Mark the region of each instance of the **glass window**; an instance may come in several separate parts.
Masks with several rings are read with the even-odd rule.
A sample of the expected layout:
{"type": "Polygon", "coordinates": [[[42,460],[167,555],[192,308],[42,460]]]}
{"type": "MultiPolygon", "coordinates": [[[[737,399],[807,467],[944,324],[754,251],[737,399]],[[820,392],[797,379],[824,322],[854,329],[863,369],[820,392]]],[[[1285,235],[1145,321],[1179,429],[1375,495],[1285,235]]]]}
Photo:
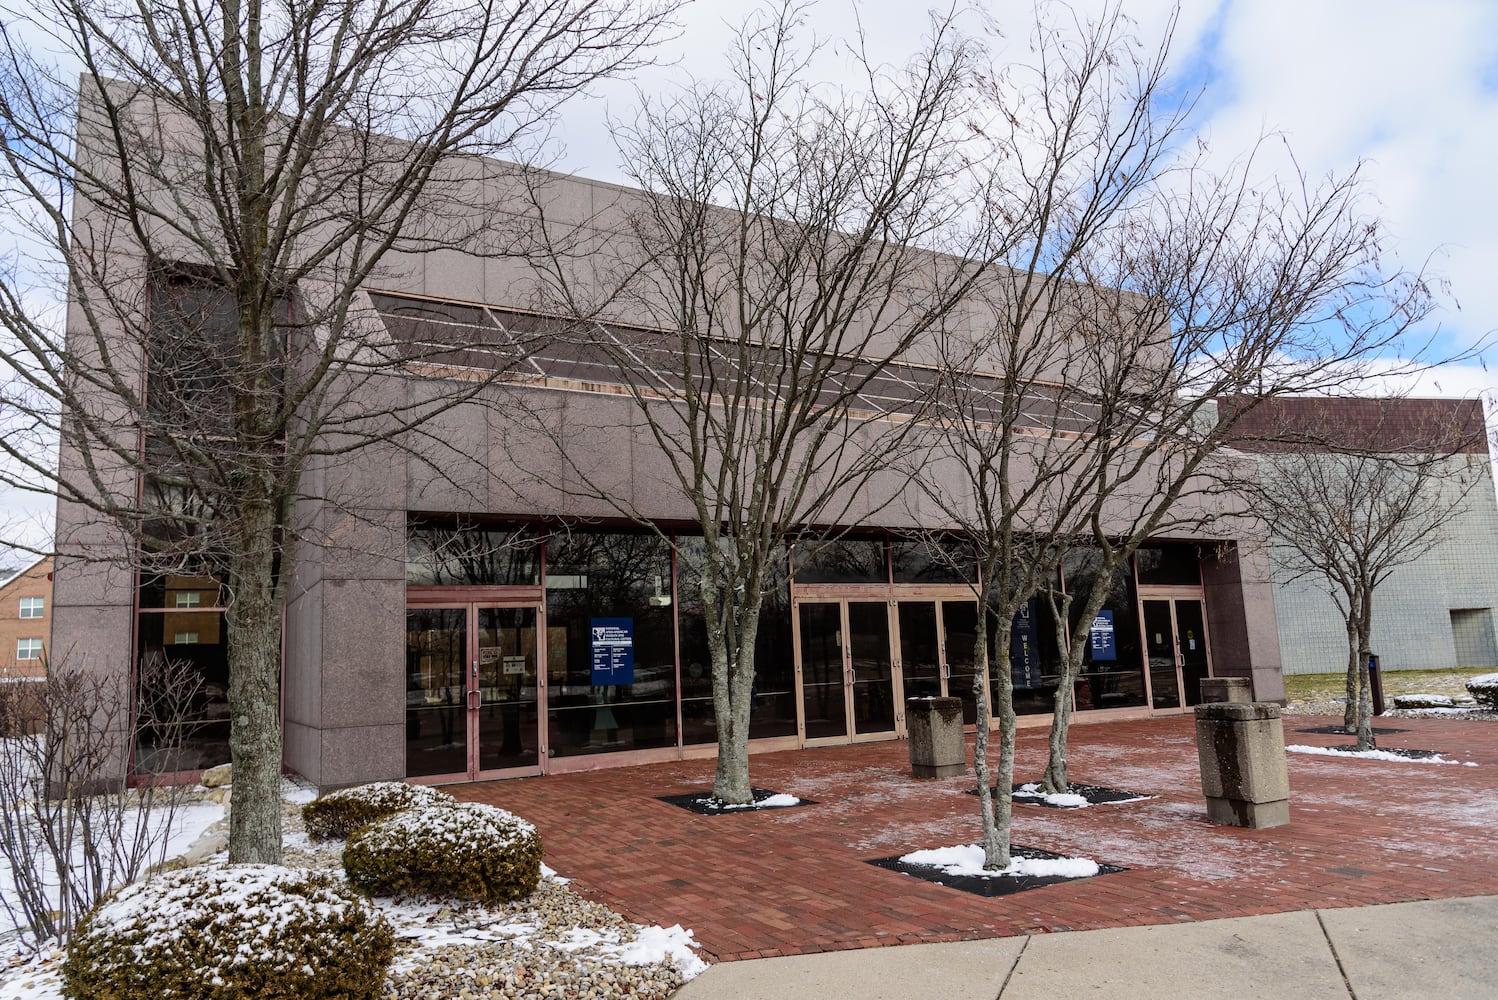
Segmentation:
{"type": "Polygon", "coordinates": [[[990,658],[990,682],[996,682],[995,668],[1007,660],[1011,675],[1015,710],[1018,715],[1041,714],[1053,712],[1055,691],[1058,687],[1062,665],[1061,646],[1056,631],[1056,620],[1049,600],[1043,594],[1025,602],[1016,613],[1011,626],[1006,658],[1004,651],[1005,644],[995,637],[990,658]]]}
{"type": "MultiPolygon", "coordinates": [[[[755,644],[755,672],[750,719],[750,739],[796,735],[796,701],[787,564],[783,558],[774,565],[763,601],[755,644]]],[[[706,620],[697,571],[703,540],[699,537],[681,537],[677,541],[684,554],[678,556],[679,635],[681,647],[683,742],[690,744],[712,743],[718,740],[712,694],[711,663],[707,641],[706,620]]]]}
{"type": "Polygon", "coordinates": [[[889,573],[884,538],[845,538],[831,541],[796,543],[795,548],[795,580],[797,584],[885,584],[889,582],[889,573]]]}
{"type": "Polygon", "coordinates": [[[550,749],[556,757],[676,745],[676,654],[669,543],[654,534],[577,531],[553,534],[546,542],[547,575],[546,579],[548,702],[550,749]],[[596,629],[609,628],[629,641],[629,682],[614,681],[594,667],[620,663],[597,638],[596,629]]]}
{"type": "Polygon", "coordinates": [[[447,585],[482,586],[536,586],[540,584],[543,539],[534,525],[484,526],[468,524],[441,525],[414,523],[407,530],[406,580],[409,585],[424,586],[447,585]]]}
{"type": "Polygon", "coordinates": [[[169,575],[143,578],[140,589],[140,605],[142,609],[190,610],[222,607],[221,584],[211,576],[177,576],[169,575]]]}
{"type": "Polygon", "coordinates": [[[22,661],[37,660],[41,658],[42,652],[43,640],[39,638],[21,638],[17,640],[16,659],[22,661]]]}
{"type": "Polygon", "coordinates": [[[898,584],[969,584],[976,579],[977,571],[975,553],[971,545],[963,539],[943,537],[939,539],[908,539],[896,538],[891,540],[891,562],[894,582],[898,584]]]}
{"type": "Polygon", "coordinates": [[[146,577],[141,583],[137,657],[140,704],[151,702],[153,693],[145,687],[161,676],[164,666],[186,666],[197,674],[198,686],[185,720],[167,729],[143,720],[137,737],[135,767],[144,773],[199,770],[229,761],[229,725],[227,645],[220,584],[213,576],[181,576],[146,577]]]}
{"type": "Polygon", "coordinates": [[[1141,585],[1164,585],[1199,586],[1201,582],[1197,546],[1189,544],[1154,544],[1140,547],[1136,554],[1138,581],[1141,585]]]}
{"type": "MultiPolygon", "coordinates": [[[[1142,706],[1146,704],[1136,593],[1130,567],[1126,563],[1114,572],[1108,585],[1108,592],[1095,623],[1097,628],[1089,631],[1095,638],[1084,652],[1082,672],[1075,685],[1075,706],[1079,710],[1142,706]],[[1110,624],[1112,642],[1106,639],[1110,624]]],[[[1090,547],[1069,550],[1064,561],[1065,587],[1073,598],[1069,627],[1074,629],[1081,613],[1081,608],[1099,574],[1101,552],[1090,547]]]]}
{"type": "Polygon", "coordinates": [[[44,615],[44,597],[21,597],[19,603],[19,618],[24,619],[41,619],[44,615]]]}

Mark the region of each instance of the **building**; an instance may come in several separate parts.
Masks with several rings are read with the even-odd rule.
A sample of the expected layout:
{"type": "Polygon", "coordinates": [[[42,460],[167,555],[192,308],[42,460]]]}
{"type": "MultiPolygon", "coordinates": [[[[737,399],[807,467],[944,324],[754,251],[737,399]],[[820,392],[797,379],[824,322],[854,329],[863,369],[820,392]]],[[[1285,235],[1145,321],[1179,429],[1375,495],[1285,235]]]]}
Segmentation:
{"type": "MultiPolygon", "coordinates": [[[[544,773],[713,754],[715,740],[703,614],[689,577],[665,539],[620,516],[618,505],[568,486],[576,468],[591,468],[681,547],[698,535],[692,508],[665,486],[664,455],[638,424],[616,374],[585,349],[557,347],[523,379],[503,381],[427,424],[428,454],[377,448],[308,466],[297,519],[301,532],[285,609],[282,699],[285,765],[324,788],[380,779],[448,781],[544,773]],[[555,419],[551,437],[527,436],[500,417],[518,401],[555,419]]],[[[1055,687],[1053,630],[1033,605],[984,672],[973,656],[978,607],[962,572],[933,557],[911,534],[950,527],[910,513],[917,504],[885,504],[851,513],[844,537],[810,557],[786,551],[761,627],[750,748],[768,750],[902,737],[904,698],[941,692],[964,697],[969,725],[980,725],[971,686],[1009,670],[1023,717],[1043,722],[1055,687]]],[[[1247,676],[1260,700],[1283,699],[1266,558],[1260,548],[1199,530],[1156,539],[1114,580],[1107,641],[1100,641],[1073,693],[1084,718],[1129,718],[1188,711],[1204,675],[1247,676]]],[[[204,679],[204,697],[181,765],[188,772],[228,760],[224,592],[213,578],[176,575],[139,578],[118,538],[79,508],[61,505],[58,514],[57,623],[100,669],[127,674],[148,656],[194,662],[204,679]]],[[[485,364],[483,346],[548,324],[523,294],[537,278],[520,259],[443,252],[391,254],[358,303],[364,318],[398,344],[465,342],[435,369],[413,367],[373,388],[401,401],[419,400],[429,380],[485,364]]],[[[606,242],[637,192],[556,175],[545,182],[549,218],[606,242]]],[[[868,486],[872,495],[901,494],[906,482],[890,469],[868,486]]],[[[1063,571],[1074,582],[1091,573],[1088,552],[1076,551],[1063,571]]],[[[499,192],[509,167],[486,162],[484,183],[499,192]]],[[[135,301],[160,290],[142,266],[135,301]]]]}
{"type": "Polygon", "coordinates": [[[47,654],[51,646],[51,608],[53,596],[53,559],[46,557],[38,559],[0,583],[0,650],[4,651],[0,661],[0,679],[45,679],[47,654]]]}
{"type": "MultiPolygon", "coordinates": [[[[1498,666],[1498,509],[1482,401],[1427,398],[1326,398],[1298,397],[1267,401],[1239,423],[1237,447],[1257,453],[1260,463],[1276,463],[1302,451],[1323,452],[1339,447],[1394,454],[1447,455],[1441,472],[1448,503],[1455,506],[1432,547],[1407,564],[1396,567],[1374,594],[1371,642],[1384,670],[1498,666]],[[1296,428],[1310,437],[1296,444],[1281,441],[1285,428],[1296,428]]],[[[1345,619],[1318,579],[1293,574],[1281,549],[1271,543],[1275,609],[1284,672],[1291,674],[1345,671],[1348,652],[1345,619]]]]}

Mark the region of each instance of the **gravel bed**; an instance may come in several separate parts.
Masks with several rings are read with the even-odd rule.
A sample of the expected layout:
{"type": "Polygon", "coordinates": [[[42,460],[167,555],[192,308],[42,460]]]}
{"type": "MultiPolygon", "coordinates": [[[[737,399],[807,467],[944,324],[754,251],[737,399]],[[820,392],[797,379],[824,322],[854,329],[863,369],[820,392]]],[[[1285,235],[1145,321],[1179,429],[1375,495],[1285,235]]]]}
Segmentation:
{"type": "MultiPolygon", "coordinates": [[[[640,928],[602,904],[584,898],[548,869],[536,891],[525,899],[493,906],[470,902],[377,898],[376,902],[396,926],[399,947],[383,1000],[496,1000],[500,998],[541,998],[603,1000],[613,998],[664,999],[705,966],[692,955],[684,961],[643,961],[633,953],[643,934],[658,934],[659,928],[640,928]]],[[[299,806],[289,806],[286,814],[284,864],[341,871],[342,841],[310,842],[302,827],[299,806]]]]}

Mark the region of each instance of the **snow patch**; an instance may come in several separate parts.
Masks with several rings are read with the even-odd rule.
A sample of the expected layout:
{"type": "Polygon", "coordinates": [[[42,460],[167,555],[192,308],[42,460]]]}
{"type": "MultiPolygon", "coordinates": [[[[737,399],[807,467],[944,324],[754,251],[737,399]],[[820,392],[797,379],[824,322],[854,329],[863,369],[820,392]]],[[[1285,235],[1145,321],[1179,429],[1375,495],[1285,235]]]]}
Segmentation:
{"type": "Polygon", "coordinates": [[[1014,794],[1014,798],[1043,801],[1053,806],[1064,808],[1085,808],[1091,805],[1085,796],[1073,793],[1041,793],[1039,783],[1028,783],[1021,786],[1014,794]]]}
{"type": "Polygon", "coordinates": [[[1458,764],[1463,762],[1447,759],[1438,754],[1434,756],[1414,758],[1405,756],[1384,750],[1373,749],[1361,751],[1343,751],[1330,748],[1301,745],[1289,745],[1285,747],[1287,752],[1342,758],[1352,758],[1403,763],[1458,764]]]}
{"type": "Polygon", "coordinates": [[[1086,858],[1072,858],[1038,859],[1013,856],[1007,868],[995,871],[984,868],[984,851],[981,843],[915,851],[900,857],[902,863],[919,866],[936,868],[950,875],[988,878],[1029,876],[1038,877],[1080,878],[1097,875],[1101,867],[1094,861],[1086,858]]]}
{"type": "Polygon", "coordinates": [[[777,808],[801,805],[801,798],[785,793],[778,793],[754,802],[741,804],[725,804],[719,807],[721,811],[746,810],[777,808]]]}

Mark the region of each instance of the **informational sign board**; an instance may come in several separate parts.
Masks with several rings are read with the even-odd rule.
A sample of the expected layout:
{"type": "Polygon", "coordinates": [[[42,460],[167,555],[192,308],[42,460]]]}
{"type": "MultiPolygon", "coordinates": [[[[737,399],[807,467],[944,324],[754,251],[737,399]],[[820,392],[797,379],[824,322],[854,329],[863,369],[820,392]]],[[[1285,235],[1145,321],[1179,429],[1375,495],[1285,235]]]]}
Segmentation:
{"type": "Polygon", "coordinates": [[[526,671],[526,664],[527,660],[524,655],[507,655],[503,657],[503,673],[506,675],[523,675],[526,671]]]}
{"type": "Polygon", "coordinates": [[[593,686],[618,686],[634,684],[633,618],[592,618],[591,623],[591,682],[593,686]]]}
{"type": "Polygon", "coordinates": [[[1017,690],[1032,690],[1042,686],[1041,668],[1039,660],[1037,627],[1034,615],[1034,599],[1020,606],[1013,620],[1011,635],[1010,655],[1013,687],[1017,690]]]}
{"type": "Polygon", "coordinates": [[[1117,661],[1117,650],[1113,614],[1112,610],[1100,610],[1090,626],[1090,649],[1092,662],[1117,661]]]}

